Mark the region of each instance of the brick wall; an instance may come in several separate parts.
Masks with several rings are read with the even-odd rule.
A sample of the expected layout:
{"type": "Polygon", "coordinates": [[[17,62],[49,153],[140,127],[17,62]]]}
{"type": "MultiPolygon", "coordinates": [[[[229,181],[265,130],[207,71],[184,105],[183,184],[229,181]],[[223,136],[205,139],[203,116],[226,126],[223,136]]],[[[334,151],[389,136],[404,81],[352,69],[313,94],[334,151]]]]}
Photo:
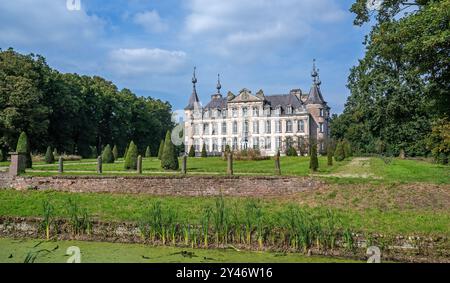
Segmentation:
{"type": "Polygon", "coordinates": [[[40,190],[47,189],[52,189],[60,191],[75,192],[129,193],[136,194],[199,196],[214,196],[220,194],[234,196],[271,196],[288,195],[302,191],[316,188],[322,184],[321,181],[309,178],[283,177],[217,177],[193,176],[185,177],[181,176],[173,177],[161,177],[157,176],[147,177],[80,177],[82,176],[72,177],[65,176],[57,177],[19,177],[12,178],[8,187],[23,190],[32,188],[40,190]]]}

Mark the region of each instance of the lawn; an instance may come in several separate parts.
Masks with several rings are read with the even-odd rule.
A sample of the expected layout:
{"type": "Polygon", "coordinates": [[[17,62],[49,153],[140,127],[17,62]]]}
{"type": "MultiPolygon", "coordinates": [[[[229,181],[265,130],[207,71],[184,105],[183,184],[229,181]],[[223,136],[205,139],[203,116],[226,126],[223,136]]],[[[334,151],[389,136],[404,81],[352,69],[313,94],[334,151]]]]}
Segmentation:
{"type": "MultiPolygon", "coordinates": [[[[55,208],[55,215],[59,217],[67,217],[66,206],[69,198],[77,202],[81,207],[86,208],[93,217],[102,220],[129,221],[138,221],[147,212],[150,205],[160,199],[164,208],[171,208],[177,212],[176,221],[186,223],[199,223],[202,212],[206,206],[214,207],[216,198],[210,197],[159,197],[144,195],[128,195],[81,193],[69,193],[50,191],[30,191],[0,190],[0,215],[17,216],[42,216],[43,208],[43,203],[46,199],[51,202],[55,208]]],[[[350,201],[344,207],[336,205],[332,201],[320,203],[316,208],[307,204],[301,206],[309,213],[323,214],[324,210],[331,209],[340,219],[342,227],[349,228],[354,231],[380,233],[392,235],[403,234],[443,235],[450,236],[450,214],[447,207],[437,210],[418,208],[393,208],[381,209],[375,206],[360,209],[350,201]]],[[[290,200],[274,198],[259,199],[264,217],[270,222],[278,222],[283,212],[289,204],[300,205],[298,200],[294,198],[290,200]]],[[[225,197],[227,208],[239,217],[244,220],[243,208],[249,200],[245,198],[225,197]]],[[[308,196],[302,195],[302,199],[308,196]]]]}
{"type": "Polygon", "coordinates": [[[103,243],[99,242],[65,241],[57,241],[42,242],[38,240],[29,240],[27,239],[19,240],[0,238],[0,263],[23,263],[27,255],[36,256],[35,263],[66,263],[69,257],[66,253],[68,247],[75,246],[81,250],[81,263],[322,263],[345,262],[359,262],[353,260],[328,257],[312,256],[290,253],[280,253],[237,251],[230,249],[207,249],[209,250],[170,247],[154,247],[137,244],[103,243]],[[48,250],[44,251],[38,253],[39,250],[48,250]]]}

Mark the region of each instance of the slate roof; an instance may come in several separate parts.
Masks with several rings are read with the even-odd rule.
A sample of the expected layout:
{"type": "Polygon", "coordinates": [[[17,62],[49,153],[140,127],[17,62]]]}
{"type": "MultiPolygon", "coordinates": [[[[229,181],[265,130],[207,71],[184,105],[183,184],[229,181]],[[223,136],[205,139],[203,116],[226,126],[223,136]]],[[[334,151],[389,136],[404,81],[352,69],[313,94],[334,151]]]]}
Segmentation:
{"type": "Polygon", "coordinates": [[[324,104],[326,103],[325,100],[324,100],[319,87],[317,84],[313,84],[313,85],[311,88],[310,92],[306,101],[304,102],[307,104],[324,104]]]}
{"type": "Polygon", "coordinates": [[[302,103],[297,96],[290,94],[286,94],[282,95],[273,95],[265,96],[265,101],[266,106],[268,103],[272,109],[281,106],[282,110],[286,110],[286,107],[290,105],[291,107],[296,108],[301,107],[302,103]]]}
{"type": "Polygon", "coordinates": [[[193,110],[196,104],[198,104],[199,106],[200,101],[197,95],[195,88],[194,88],[193,92],[190,97],[189,99],[189,103],[188,104],[185,108],[185,110],[193,110]]]}
{"type": "Polygon", "coordinates": [[[205,108],[210,109],[223,109],[227,107],[227,98],[225,97],[213,97],[210,102],[205,106],[205,108]]]}

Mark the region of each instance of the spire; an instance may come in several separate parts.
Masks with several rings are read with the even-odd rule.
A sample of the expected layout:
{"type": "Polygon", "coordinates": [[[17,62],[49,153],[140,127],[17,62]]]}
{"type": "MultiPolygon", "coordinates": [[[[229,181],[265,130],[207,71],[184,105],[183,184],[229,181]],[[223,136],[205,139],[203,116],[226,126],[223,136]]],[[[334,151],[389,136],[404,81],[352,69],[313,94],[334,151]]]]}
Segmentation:
{"type": "Polygon", "coordinates": [[[307,100],[304,102],[307,104],[324,104],[326,103],[323,98],[321,93],[320,86],[322,83],[320,79],[319,73],[319,69],[316,69],[316,61],[314,58],[313,63],[313,69],[311,73],[311,75],[313,79],[313,84],[310,91],[307,100]]]}
{"type": "Polygon", "coordinates": [[[311,73],[311,75],[313,78],[313,83],[316,84],[317,82],[318,72],[316,70],[316,59],[313,59],[313,69],[311,73]]]}
{"type": "Polygon", "coordinates": [[[193,87],[193,91],[189,99],[189,103],[186,107],[185,109],[188,110],[192,110],[197,106],[199,105],[199,99],[196,90],[196,85],[197,81],[196,74],[196,67],[194,67],[193,75],[192,80],[193,87]]]}
{"type": "Polygon", "coordinates": [[[218,74],[218,78],[217,85],[216,87],[218,92],[216,93],[220,94],[220,91],[222,87],[220,81],[220,74],[218,74]]]}

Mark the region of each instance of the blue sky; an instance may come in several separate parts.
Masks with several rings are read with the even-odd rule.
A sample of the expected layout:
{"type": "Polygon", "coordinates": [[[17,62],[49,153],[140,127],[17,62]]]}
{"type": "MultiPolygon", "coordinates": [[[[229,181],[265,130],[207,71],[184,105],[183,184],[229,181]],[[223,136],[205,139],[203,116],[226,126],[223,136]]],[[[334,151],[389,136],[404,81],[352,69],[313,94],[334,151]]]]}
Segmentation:
{"type": "Polygon", "coordinates": [[[206,103],[214,92],[218,73],[222,79],[222,93],[236,92],[245,87],[255,92],[262,88],[266,94],[288,93],[290,89],[299,88],[308,93],[312,81],[310,75],[313,58],[316,58],[322,82],[322,91],[334,113],[340,113],[349,94],[346,84],[349,70],[364,53],[363,39],[368,29],[353,26],[353,15],[348,11],[353,1],[349,0],[113,0],[81,0],[81,11],[67,10],[66,0],[15,0],[0,2],[0,48],[5,49],[11,47],[22,53],[36,53],[45,56],[49,64],[60,71],[90,75],[98,75],[112,81],[120,88],[129,88],[138,95],[154,97],[169,101],[175,109],[183,109],[192,91],[191,77],[193,67],[197,66],[198,92],[202,102],[206,103]]]}

